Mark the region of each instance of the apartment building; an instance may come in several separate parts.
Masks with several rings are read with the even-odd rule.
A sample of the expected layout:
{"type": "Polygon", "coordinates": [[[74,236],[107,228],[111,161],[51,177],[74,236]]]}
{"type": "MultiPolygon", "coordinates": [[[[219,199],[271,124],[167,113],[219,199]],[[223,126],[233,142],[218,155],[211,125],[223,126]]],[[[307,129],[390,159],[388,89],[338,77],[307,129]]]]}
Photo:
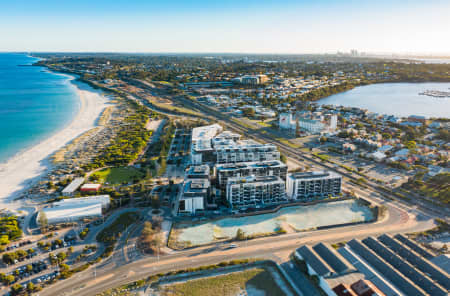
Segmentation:
{"type": "Polygon", "coordinates": [[[328,197],[329,195],[336,196],[341,193],[342,176],[338,174],[330,171],[314,171],[316,172],[293,173],[288,175],[286,187],[288,198],[295,200],[306,200],[314,198],[328,197]]]}
{"type": "Polygon", "coordinates": [[[229,178],[237,177],[258,176],[277,176],[285,181],[287,174],[287,166],[282,162],[278,160],[271,160],[273,161],[253,162],[239,163],[235,163],[217,164],[214,169],[217,180],[217,185],[221,190],[225,190],[227,182],[229,178]]]}
{"type": "Polygon", "coordinates": [[[275,145],[271,144],[262,144],[257,142],[253,140],[242,140],[235,142],[230,142],[226,144],[218,145],[214,146],[215,149],[216,163],[221,164],[226,163],[249,162],[256,162],[276,160],[280,160],[280,153],[275,145]]]}
{"type": "Polygon", "coordinates": [[[286,201],[285,183],[279,176],[262,176],[258,177],[252,176],[240,177],[229,178],[226,187],[226,196],[227,200],[233,208],[279,203],[279,202],[286,201]]]}
{"type": "Polygon", "coordinates": [[[279,127],[282,129],[288,129],[292,131],[296,131],[297,127],[301,130],[314,134],[318,134],[325,131],[335,131],[337,127],[337,115],[334,114],[325,116],[319,115],[315,115],[309,112],[305,112],[295,113],[290,112],[280,114],[279,119],[279,127]]]}
{"type": "Polygon", "coordinates": [[[214,160],[213,153],[212,139],[219,133],[222,132],[222,126],[216,124],[211,125],[198,127],[197,127],[192,130],[191,141],[191,163],[195,165],[200,164],[214,160]]]}

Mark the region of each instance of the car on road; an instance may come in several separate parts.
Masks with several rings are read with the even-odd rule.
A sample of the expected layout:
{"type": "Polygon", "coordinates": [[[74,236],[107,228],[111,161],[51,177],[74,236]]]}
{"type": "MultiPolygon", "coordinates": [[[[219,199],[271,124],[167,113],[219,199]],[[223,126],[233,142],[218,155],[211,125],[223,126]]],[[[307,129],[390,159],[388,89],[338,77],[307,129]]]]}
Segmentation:
{"type": "Polygon", "coordinates": [[[237,248],[239,246],[235,244],[230,244],[229,247],[229,249],[237,248]]]}

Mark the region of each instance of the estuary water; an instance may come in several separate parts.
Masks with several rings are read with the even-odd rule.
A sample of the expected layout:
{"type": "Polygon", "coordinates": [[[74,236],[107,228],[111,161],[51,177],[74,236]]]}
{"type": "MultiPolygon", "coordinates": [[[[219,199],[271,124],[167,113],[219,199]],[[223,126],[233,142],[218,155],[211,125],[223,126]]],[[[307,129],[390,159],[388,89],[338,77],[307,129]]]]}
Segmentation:
{"type": "Polygon", "coordinates": [[[351,90],[341,93],[333,95],[318,101],[319,104],[334,105],[363,108],[375,113],[393,115],[403,117],[407,117],[411,115],[420,115],[428,117],[450,117],[450,98],[438,98],[418,94],[427,90],[436,90],[450,92],[450,83],[381,83],[357,87],[351,90]]]}
{"type": "Polygon", "coordinates": [[[0,53],[0,126],[1,130],[0,145],[0,164],[5,162],[19,152],[40,142],[70,123],[79,110],[80,104],[75,87],[70,83],[71,77],[49,72],[42,67],[30,66],[38,59],[22,54],[0,53]]]}

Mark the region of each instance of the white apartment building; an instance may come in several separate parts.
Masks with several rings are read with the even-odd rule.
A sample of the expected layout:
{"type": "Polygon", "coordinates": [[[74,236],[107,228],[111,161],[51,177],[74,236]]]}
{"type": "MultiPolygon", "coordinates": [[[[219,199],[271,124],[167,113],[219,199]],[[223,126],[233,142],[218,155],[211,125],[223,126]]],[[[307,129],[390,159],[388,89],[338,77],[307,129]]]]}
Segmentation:
{"type": "Polygon", "coordinates": [[[216,163],[221,164],[225,163],[248,162],[256,162],[278,160],[280,159],[280,153],[275,145],[271,144],[262,144],[252,140],[243,140],[235,142],[231,142],[227,144],[215,146],[216,163]]]}
{"type": "Polygon", "coordinates": [[[211,140],[219,133],[224,129],[218,124],[214,124],[206,126],[197,127],[192,130],[191,143],[191,163],[195,165],[197,164],[201,164],[206,160],[207,161],[209,157],[207,156],[211,156],[213,149],[211,140]]]}
{"type": "Polygon", "coordinates": [[[287,172],[287,165],[277,159],[272,161],[254,162],[235,163],[217,164],[215,167],[215,173],[217,181],[218,187],[223,190],[225,189],[229,178],[237,177],[260,176],[279,176],[282,180],[286,180],[287,172]]]}
{"type": "Polygon", "coordinates": [[[191,158],[191,164],[196,165],[207,163],[219,163],[256,162],[276,160],[280,160],[280,154],[276,146],[272,144],[262,144],[252,140],[239,140],[241,135],[228,131],[222,132],[222,127],[217,124],[195,128],[192,131],[191,158]]]}
{"type": "Polygon", "coordinates": [[[307,117],[299,115],[295,116],[292,112],[280,114],[279,121],[279,127],[282,129],[288,129],[294,132],[297,128],[297,124],[300,129],[308,132],[313,134],[317,134],[326,131],[332,131],[336,130],[337,126],[337,115],[330,115],[328,122],[324,121],[323,116],[309,116],[307,117]]]}
{"type": "Polygon", "coordinates": [[[282,179],[276,176],[262,176],[258,177],[252,176],[240,177],[229,178],[226,187],[226,196],[227,200],[233,208],[253,206],[278,203],[286,200],[285,183],[282,179]]]}
{"type": "Polygon", "coordinates": [[[341,193],[342,176],[336,173],[329,171],[314,171],[316,172],[293,173],[288,175],[286,186],[287,194],[290,199],[297,200],[306,200],[316,198],[328,197],[329,195],[336,196],[341,193]]]}

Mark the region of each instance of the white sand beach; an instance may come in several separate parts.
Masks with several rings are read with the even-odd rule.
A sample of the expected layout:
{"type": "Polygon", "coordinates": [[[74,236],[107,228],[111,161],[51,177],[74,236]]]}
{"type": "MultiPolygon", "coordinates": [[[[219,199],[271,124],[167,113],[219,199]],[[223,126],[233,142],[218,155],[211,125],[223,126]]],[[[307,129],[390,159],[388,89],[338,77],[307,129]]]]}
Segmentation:
{"type": "Polygon", "coordinates": [[[0,164],[0,208],[16,209],[21,207],[21,202],[12,201],[19,196],[22,191],[39,180],[42,175],[51,168],[51,164],[49,156],[74,139],[91,128],[95,127],[97,119],[106,106],[108,99],[98,93],[80,89],[74,86],[80,99],[80,108],[78,113],[70,124],[63,129],[57,132],[49,138],[44,140],[38,144],[16,155],[4,164],[0,164]]]}

